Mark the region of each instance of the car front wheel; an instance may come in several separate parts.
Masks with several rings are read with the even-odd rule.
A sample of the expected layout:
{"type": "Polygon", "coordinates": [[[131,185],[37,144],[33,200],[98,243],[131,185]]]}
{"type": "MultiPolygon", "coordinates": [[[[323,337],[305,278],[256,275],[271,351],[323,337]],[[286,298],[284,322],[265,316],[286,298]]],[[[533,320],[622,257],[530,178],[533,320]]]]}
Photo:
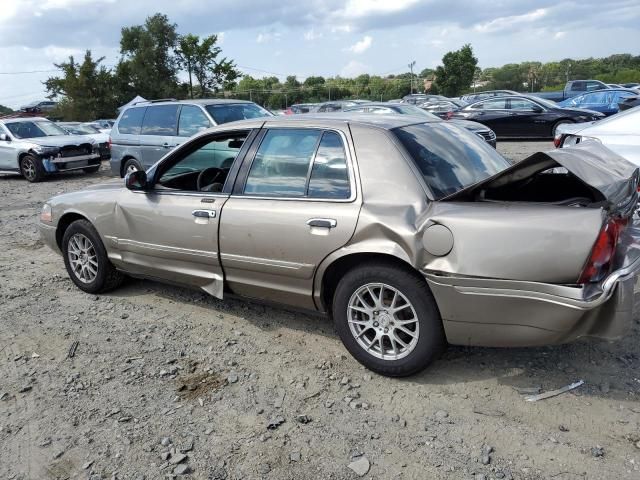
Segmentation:
{"type": "Polygon", "coordinates": [[[65,265],[68,274],[77,287],[88,293],[102,293],[118,287],[124,279],[124,274],[116,270],[109,260],[103,244],[97,232],[89,221],[83,220],[77,220],[68,227],[63,236],[62,247],[65,265]]]}
{"type": "Polygon", "coordinates": [[[39,159],[32,155],[29,154],[22,157],[20,161],[20,169],[22,174],[29,182],[34,183],[41,181],[44,177],[46,173],[44,167],[39,159]]]}
{"type": "Polygon", "coordinates": [[[386,376],[407,376],[421,371],[440,356],[446,345],[445,335],[438,309],[425,280],[416,273],[392,264],[381,263],[358,267],[346,273],[339,283],[335,293],[332,311],[337,331],[346,348],[358,361],[371,370],[386,376]]]}

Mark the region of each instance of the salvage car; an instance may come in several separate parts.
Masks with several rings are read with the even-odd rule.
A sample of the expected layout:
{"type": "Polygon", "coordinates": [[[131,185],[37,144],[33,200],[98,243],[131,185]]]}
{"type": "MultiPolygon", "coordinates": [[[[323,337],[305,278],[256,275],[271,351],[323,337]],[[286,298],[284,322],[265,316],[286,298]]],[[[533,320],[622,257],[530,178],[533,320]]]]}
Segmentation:
{"type": "Polygon", "coordinates": [[[554,142],[555,146],[559,148],[571,147],[586,141],[596,141],[605,146],[628,161],[640,166],[640,108],[635,108],[617,114],[601,121],[578,124],[566,124],[558,128],[554,142]]]}
{"type": "Polygon", "coordinates": [[[100,166],[101,156],[98,145],[91,137],[83,135],[72,135],[54,123],[44,118],[36,117],[10,118],[0,119],[0,173],[20,173],[30,182],[38,182],[44,179],[47,175],[78,170],[82,170],[88,173],[98,172],[100,166]]]}
{"type": "Polygon", "coordinates": [[[558,126],[567,123],[577,123],[597,120],[604,117],[603,113],[575,108],[563,108],[552,102],[539,98],[523,95],[518,96],[498,97],[473,103],[459,110],[452,113],[451,117],[479,122],[491,128],[499,138],[553,138],[558,126]]]}
{"type": "Polygon", "coordinates": [[[102,160],[106,160],[110,159],[109,135],[100,131],[99,129],[89,124],[78,122],[58,122],[56,124],[72,135],[85,135],[90,137],[97,143],[99,152],[102,160]]]}
{"type": "Polygon", "coordinates": [[[129,172],[123,185],[115,182],[53,197],[42,206],[39,225],[43,242],[61,254],[69,276],[79,289],[94,294],[115,289],[128,275],[196,287],[220,299],[234,294],[331,314],[339,336],[350,353],[365,366],[386,376],[415,374],[435,360],[448,344],[503,347],[555,344],[586,336],[612,339],[623,335],[632,320],[634,282],[640,268],[640,228],[630,220],[638,199],[639,169],[600,145],[542,152],[513,166],[477,136],[448,122],[404,115],[307,114],[247,120],[203,131],[165,156],[147,171],[129,172]],[[215,142],[236,151],[232,166],[224,169],[213,155],[203,164],[200,152],[215,142]]]}
{"type": "Polygon", "coordinates": [[[612,88],[607,90],[600,90],[570,98],[557,104],[562,107],[569,107],[586,109],[600,112],[608,116],[619,112],[619,103],[628,98],[638,98],[639,92],[631,89],[619,89],[612,88]]]}
{"type": "MultiPolygon", "coordinates": [[[[418,107],[414,105],[403,103],[398,103],[394,104],[389,102],[372,102],[358,105],[344,110],[344,112],[358,113],[389,114],[416,115],[419,117],[426,117],[432,119],[439,118],[427,111],[422,105],[418,107]]],[[[496,135],[491,129],[480,123],[466,120],[461,120],[457,119],[450,122],[478,135],[494,148],[496,148],[496,135]]]]}

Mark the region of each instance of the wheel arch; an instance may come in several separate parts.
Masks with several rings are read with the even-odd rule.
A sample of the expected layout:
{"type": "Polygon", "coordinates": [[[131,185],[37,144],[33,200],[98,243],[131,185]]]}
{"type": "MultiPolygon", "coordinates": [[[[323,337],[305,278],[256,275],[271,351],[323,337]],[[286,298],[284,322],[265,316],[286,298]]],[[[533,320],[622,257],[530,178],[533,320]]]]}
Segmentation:
{"type": "Polygon", "coordinates": [[[134,156],[135,155],[128,154],[124,156],[123,157],[120,162],[120,177],[124,179],[125,171],[125,167],[126,163],[130,160],[134,160],[136,162],[140,165],[142,165],[142,164],[139,159],[134,156]]]}
{"type": "Polygon", "coordinates": [[[85,220],[91,222],[88,217],[78,212],[74,211],[70,211],[63,214],[61,218],[57,221],[56,234],[55,236],[58,247],[62,252],[62,240],[67,229],[71,224],[77,220],[85,220]]]}
{"type": "Polygon", "coordinates": [[[409,257],[404,254],[405,252],[398,253],[392,250],[386,251],[368,251],[346,252],[342,255],[333,258],[329,257],[323,264],[319,270],[316,280],[316,287],[314,290],[314,299],[319,310],[330,313],[333,297],[339,281],[346,272],[360,264],[377,262],[396,266],[414,274],[420,275],[419,271],[411,264],[409,257]]]}

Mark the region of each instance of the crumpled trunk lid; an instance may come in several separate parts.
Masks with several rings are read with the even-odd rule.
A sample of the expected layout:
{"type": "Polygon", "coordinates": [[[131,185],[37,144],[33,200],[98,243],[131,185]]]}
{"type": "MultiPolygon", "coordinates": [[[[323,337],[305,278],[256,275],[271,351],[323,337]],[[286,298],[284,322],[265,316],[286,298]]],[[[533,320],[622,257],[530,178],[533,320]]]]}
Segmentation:
{"type": "Polygon", "coordinates": [[[516,188],[520,184],[524,184],[531,178],[545,171],[555,168],[563,167],[591,193],[594,204],[601,206],[613,216],[628,217],[632,215],[638,201],[638,186],[640,179],[640,172],[637,166],[614,153],[596,141],[587,141],[570,148],[552,150],[547,152],[539,152],[493,176],[444,198],[440,201],[483,200],[485,192],[510,187],[516,188]]]}

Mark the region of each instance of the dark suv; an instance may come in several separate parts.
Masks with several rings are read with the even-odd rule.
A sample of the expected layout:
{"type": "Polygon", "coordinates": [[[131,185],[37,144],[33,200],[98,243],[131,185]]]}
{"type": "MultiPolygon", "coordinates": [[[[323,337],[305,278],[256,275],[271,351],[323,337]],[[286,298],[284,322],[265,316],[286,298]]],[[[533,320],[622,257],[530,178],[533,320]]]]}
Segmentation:
{"type": "Polygon", "coordinates": [[[124,177],[126,173],[149,168],[167,153],[193,135],[213,126],[239,120],[270,116],[273,114],[253,102],[237,100],[203,99],[201,100],[171,100],[145,101],[133,104],[122,111],[113,127],[110,135],[111,147],[111,157],[110,164],[113,175],[124,177]]]}

